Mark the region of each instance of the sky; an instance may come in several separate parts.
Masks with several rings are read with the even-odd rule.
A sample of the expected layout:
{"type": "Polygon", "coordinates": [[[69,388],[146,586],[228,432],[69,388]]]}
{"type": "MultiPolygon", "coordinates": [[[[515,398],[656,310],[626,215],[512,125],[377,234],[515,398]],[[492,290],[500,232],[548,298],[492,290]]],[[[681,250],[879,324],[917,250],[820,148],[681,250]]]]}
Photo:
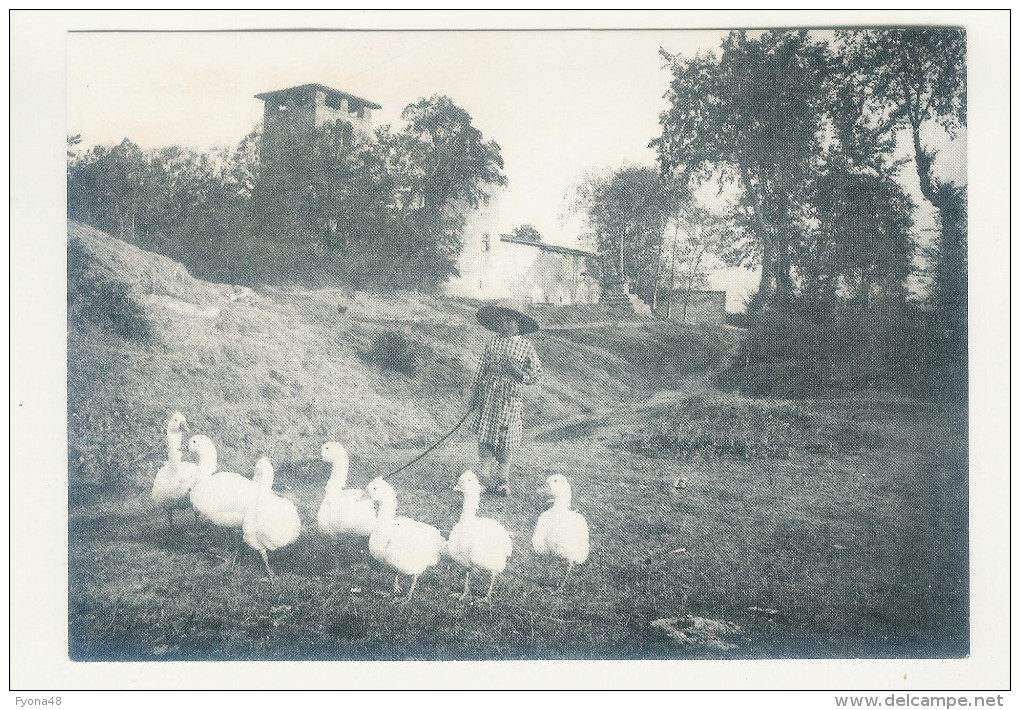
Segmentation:
{"type": "MultiPolygon", "coordinates": [[[[235,145],[261,119],[262,103],[254,94],[315,81],[382,104],[374,114],[375,125],[399,125],[402,107],[430,94],[445,94],[471,114],[475,126],[501,147],[508,184],[499,197],[496,215],[501,233],[525,223],[533,224],[548,242],[577,247],[578,221],[570,218],[567,205],[574,188],[587,172],[629,164],[653,164],[655,155],[647,143],[659,133],[658,116],[665,109],[669,75],[659,55],[659,48],[686,55],[719,47],[725,31],[649,31],[459,32],[353,32],[71,33],[68,38],[68,134],[82,134],[84,146],[115,144],[128,137],[144,149],[176,144],[200,150],[235,145]]],[[[727,290],[730,310],[739,307],[757,285],[757,272],[732,267],[712,273],[710,286],[727,290]]],[[[941,162],[965,176],[965,153],[941,162]]],[[[906,172],[905,179],[916,194],[916,177],[906,172]]],[[[921,214],[918,228],[931,227],[930,218],[921,214]]],[[[958,140],[952,148],[959,152],[966,143],[958,140]]]]}

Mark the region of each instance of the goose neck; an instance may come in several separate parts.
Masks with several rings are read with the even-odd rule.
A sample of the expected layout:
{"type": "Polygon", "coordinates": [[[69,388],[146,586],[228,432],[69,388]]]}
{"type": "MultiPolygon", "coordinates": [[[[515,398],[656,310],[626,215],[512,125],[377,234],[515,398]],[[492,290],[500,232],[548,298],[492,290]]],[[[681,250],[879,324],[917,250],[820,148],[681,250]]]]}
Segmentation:
{"type": "Polygon", "coordinates": [[[480,496],[478,492],[465,492],[463,506],[460,521],[466,521],[476,516],[479,505],[480,496]]]}
{"type": "Polygon", "coordinates": [[[349,471],[349,466],[346,462],[340,461],[333,461],[332,464],[331,474],[327,485],[332,489],[342,489],[346,488],[349,471]]]}
{"type": "Polygon", "coordinates": [[[271,472],[265,472],[260,475],[258,482],[258,487],[260,490],[260,495],[262,491],[271,491],[274,483],[274,474],[271,472]]]}
{"type": "Polygon", "coordinates": [[[382,520],[388,520],[396,517],[396,509],[397,505],[395,499],[383,498],[378,501],[378,518],[382,520]]]}
{"type": "Polygon", "coordinates": [[[201,476],[211,476],[218,468],[218,459],[215,451],[200,451],[198,455],[198,471],[201,476]]]}
{"type": "Polygon", "coordinates": [[[175,451],[179,452],[182,450],[183,438],[183,434],[180,432],[167,431],[167,441],[168,449],[171,453],[175,451]]]}
{"type": "Polygon", "coordinates": [[[572,494],[568,491],[562,491],[555,494],[552,507],[560,509],[570,509],[572,500],[572,494]]]}

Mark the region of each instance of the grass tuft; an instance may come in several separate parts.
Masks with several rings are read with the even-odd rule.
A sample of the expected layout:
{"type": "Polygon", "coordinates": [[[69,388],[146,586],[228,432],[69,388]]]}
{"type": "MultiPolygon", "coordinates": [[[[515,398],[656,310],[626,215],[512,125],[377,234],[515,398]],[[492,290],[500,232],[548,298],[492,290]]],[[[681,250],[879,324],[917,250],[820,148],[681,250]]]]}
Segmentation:
{"type": "Polygon", "coordinates": [[[694,397],[668,407],[654,414],[649,430],[628,443],[630,449],[646,455],[689,460],[729,459],[746,461],[768,459],[788,459],[807,452],[834,455],[858,453],[863,450],[882,448],[885,439],[875,425],[847,420],[830,411],[826,413],[811,410],[806,405],[791,403],[769,404],[758,401],[717,397],[694,397]]]}

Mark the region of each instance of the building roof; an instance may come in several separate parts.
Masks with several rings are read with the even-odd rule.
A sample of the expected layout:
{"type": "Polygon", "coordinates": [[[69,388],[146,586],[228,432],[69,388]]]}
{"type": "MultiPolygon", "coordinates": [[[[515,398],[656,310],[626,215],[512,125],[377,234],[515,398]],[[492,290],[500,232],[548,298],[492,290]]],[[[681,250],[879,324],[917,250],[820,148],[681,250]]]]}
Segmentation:
{"type": "Polygon", "coordinates": [[[307,93],[311,89],[323,91],[327,94],[339,98],[346,98],[373,109],[380,109],[381,106],[371,101],[346,92],[340,91],[318,83],[312,83],[256,94],[255,98],[263,100],[285,96],[307,93]]]}
{"type": "Polygon", "coordinates": [[[575,256],[586,257],[596,257],[597,254],[587,251],[555,245],[521,239],[505,235],[501,235],[500,240],[504,242],[517,244],[534,247],[544,251],[575,256]]]}

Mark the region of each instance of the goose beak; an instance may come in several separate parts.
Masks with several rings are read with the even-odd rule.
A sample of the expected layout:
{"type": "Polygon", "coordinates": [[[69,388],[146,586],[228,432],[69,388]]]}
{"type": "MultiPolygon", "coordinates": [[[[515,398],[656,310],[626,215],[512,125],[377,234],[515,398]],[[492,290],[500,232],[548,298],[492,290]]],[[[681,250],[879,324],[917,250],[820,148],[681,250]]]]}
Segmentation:
{"type": "Polygon", "coordinates": [[[463,492],[463,490],[459,482],[453,487],[453,491],[463,492]]]}
{"type": "Polygon", "coordinates": [[[190,429],[189,426],[187,422],[183,422],[185,423],[182,423],[181,428],[183,432],[187,432],[191,430],[190,429]]]}

